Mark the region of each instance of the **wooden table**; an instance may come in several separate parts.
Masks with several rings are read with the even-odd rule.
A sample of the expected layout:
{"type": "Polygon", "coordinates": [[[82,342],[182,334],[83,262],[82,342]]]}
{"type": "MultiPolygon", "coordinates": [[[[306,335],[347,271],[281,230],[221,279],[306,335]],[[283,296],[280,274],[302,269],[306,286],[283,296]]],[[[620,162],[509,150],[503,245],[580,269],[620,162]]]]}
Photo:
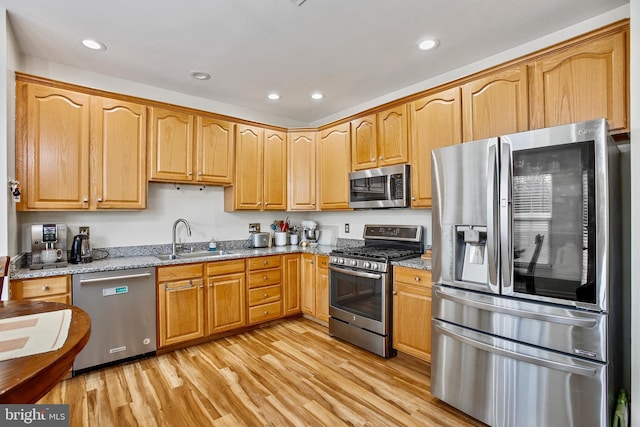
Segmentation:
{"type": "Polygon", "coordinates": [[[81,351],[89,340],[91,323],[89,315],[80,308],[62,303],[23,300],[19,301],[0,301],[0,319],[66,309],[72,309],[72,317],[68,335],[64,344],[59,350],[6,360],[0,362],[0,403],[4,404],[19,403],[25,404],[37,402],[41,398],[69,373],[76,355],[81,351]]]}

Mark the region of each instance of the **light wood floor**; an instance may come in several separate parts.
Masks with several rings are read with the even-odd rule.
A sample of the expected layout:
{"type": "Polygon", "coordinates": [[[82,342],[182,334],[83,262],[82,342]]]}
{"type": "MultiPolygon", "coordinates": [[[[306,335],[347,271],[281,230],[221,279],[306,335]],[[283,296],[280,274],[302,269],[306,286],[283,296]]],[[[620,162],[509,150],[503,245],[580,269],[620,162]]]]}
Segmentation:
{"type": "Polygon", "coordinates": [[[479,426],[483,425],[432,397],[429,392],[429,364],[406,355],[385,359],[330,337],[325,328],[307,319],[297,318],[249,332],[139,361],[94,371],[63,381],[38,403],[70,403],[71,426],[272,426],[479,426]]]}

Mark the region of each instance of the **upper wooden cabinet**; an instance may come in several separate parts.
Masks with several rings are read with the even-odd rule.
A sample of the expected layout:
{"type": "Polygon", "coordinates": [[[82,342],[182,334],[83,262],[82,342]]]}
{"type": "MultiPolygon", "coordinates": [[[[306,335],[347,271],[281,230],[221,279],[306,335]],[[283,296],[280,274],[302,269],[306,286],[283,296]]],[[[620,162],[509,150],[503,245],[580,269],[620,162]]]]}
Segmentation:
{"type": "Polygon", "coordinates": [[[410,107],[412,128],[412,207],[431,207],[432,202],[431,181],[431,150],[460,143],[462,139],[461,100],[461,89],[457,87],[430,95],[413,102],[410,107]]]}
{"type": "Polygon", "coordinates": [[[531,128],[535,129],[605,117],[608,121],[611,131],[620,131],[628,129],[628,82],[626,57],[627,51],[627,32],[618,32],[611,35],[590,40],[570,48],[557,51],[534,61],[530,67],[531,91],[531,128]]]}
{"type": "Polygon", "coordinates": [[[92,102],[92,162],[90,207],[98,209],[141,209],[146,207],[147,193],[146,156],[147,108],[141,105],[107,98],[93,97],[92,102]]]}
{"type": "Polygon", "coordinates": [[[226,121],[206,117],[198,116],[196,123],[196,147],[195,154],[196,172],[195,181],[199,183],[209,183],[221,185],[231,185],[233,182],[235,145],[234,124],[226,121]]]}
{"type": "Polygon", "coordinates": [[[310,131],[297,131],[288,133],[288,187],[289,191],[288,202],[288,210],[316,210],[316,132],[310,131]]]}
{"type": "Polygon", "coordinates": [[[348,122],[319,132],[319,138],[317,143],[318,183],[319,206],[321,210],[349,209],[349,176],[351,148],[350,143],[350,127],[348,122]]]}
{"type": "Polygon", "coordinates": [[[234,133],[234,123],[203,116],[196,116],[187,112],[151,107],[150,112],[149,137],[149,180],[163,182],[174,182],[231,185],[233,177],[234,133]]]}
{"type": "Polygon", "coordinates": [[[146,207],[146,161],[145,157],[146,141],[146,108],[141,105],[18,80],[17,93],[16,175],[23,185],[23,199],[17,206],[17,210],[76,210],[99,209],[137,209],[146,207]]]}
{"type": "Polygon", "coordinates": [[[193,151],[194,115],[182,112],[152,107],[150,111],[149,136],[149,180],[176,182],[191,182],[193,177],[193,151]]]}
{"type": "Polygon", "coordinates": [[[247,125],[236,125],[236,169],[235,186],[225,189],[225,210],[229,211],[238,210],[286,210],[286,133],[247,125]]]}
{"type": "Polygon", "coordinates": [[[352,171],[384,166],[406,163],[409,161],[409,153],[407,114],[407,106],[403,105],[357,119],[351,120],[351,129],[352,171]]]}
{"type": "Polygon", "coordinates": [[[528,89],[527,66],[523,64],[500,70],[462,85],[463,141],[473,141],[528,130],[528,89]]]}

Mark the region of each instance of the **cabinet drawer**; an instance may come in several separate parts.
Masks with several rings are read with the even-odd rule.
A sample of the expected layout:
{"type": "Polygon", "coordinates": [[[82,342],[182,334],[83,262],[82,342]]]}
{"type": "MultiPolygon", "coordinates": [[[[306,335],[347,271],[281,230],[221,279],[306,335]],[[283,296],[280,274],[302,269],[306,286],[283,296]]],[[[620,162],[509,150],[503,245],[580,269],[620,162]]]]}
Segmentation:
{"type": "Polygon", "coordinates": [[[244,273],[245,269],[245,264],[244,259],[240,260],[220,261],[210,262],[206,264],[207,275],[210,276],[221,275],[235,273],[244,273]]]}
{"type": "Polygon", "coordinates": [[[262,269],[275,268],[281,266],[281,255],[274,255],[270,256],[251,258],[247,259],[247,270],[250,271],[262,269]]]}
{"type": "Polygon", "coordinates": [[[11,280],[12,292],[13,299],[36,298],[44,298],[56,295],[64,294],[70,292],[70,275],[61,276],[23,280],[11,280]]]}
{"type": "Polygon", "coordinates": [[[281,269],[277,268],[279,269],[266,270],[249,273],[248,278],[248,284],[249,288],[260,287],[269,285],[280,284],[281,280],[281,269]]]}
{"type": "Polygon", "coordinates": [[[318,255],[317,258],[317,268],[320,269],[328,270],[329,261],[329,257],[324,255],[318,255]]]}
{"type": "Polygon", "coordinates": [[[432,284],[432,278],[431,271],[410,268],[406,267],[398,266],[394,268],[394,282],[401,282],[421,286],[425,286],[431,288],[432,284]]]}
{"type": "Polygon", "coordinates": [[[161,284],[161,289],[168,291],[177,291],[186,289],[199,287],[203,287],[204,283],[203,278],[195,278],[191,279],[178,280],[171,282],[165,282],[161,284]]]}
{"type": "Polygon", "coordinates": [[[257,323],[279,318],[281,315],[281,302],[277,301],[272,303],[259,305],[260,306],[251,307],[249,310],[249,323],[257,323]]]}
{"type": "Polygon", "coordinates": [[[203,266],[202,262],[197,264],[191,264],[174,266],[158,267],[157,270],[157,281],[160,282],[171,281],[199,277],[203,277],[203,266]]]}
{"type": "Polygon", "coordinates": [[[249,306],[252,307],[261,304],[270,303],[278,301],[281,299],[281,287],[278,283],[278,285],[267,286],[258,288],[251,289],[249,293],[249,306]]]}

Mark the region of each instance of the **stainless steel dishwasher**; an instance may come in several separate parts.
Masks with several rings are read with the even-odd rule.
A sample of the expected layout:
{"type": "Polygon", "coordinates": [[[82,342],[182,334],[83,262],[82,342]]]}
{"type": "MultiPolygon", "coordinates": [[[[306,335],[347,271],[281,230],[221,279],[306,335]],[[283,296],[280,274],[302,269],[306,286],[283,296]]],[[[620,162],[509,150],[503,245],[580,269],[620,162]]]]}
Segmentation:
{"type": "Polygon", "coordinates": [[[91,319],[91,334],[88,343],[76,358],[73,367],[73,375],[101,366],[156,354],[156,313],[155,268],[142,268],[115,271],[75,274],[72,281],[73,285],[72,301],[74,305],[79,307],[88,313],[91,319]]]}

